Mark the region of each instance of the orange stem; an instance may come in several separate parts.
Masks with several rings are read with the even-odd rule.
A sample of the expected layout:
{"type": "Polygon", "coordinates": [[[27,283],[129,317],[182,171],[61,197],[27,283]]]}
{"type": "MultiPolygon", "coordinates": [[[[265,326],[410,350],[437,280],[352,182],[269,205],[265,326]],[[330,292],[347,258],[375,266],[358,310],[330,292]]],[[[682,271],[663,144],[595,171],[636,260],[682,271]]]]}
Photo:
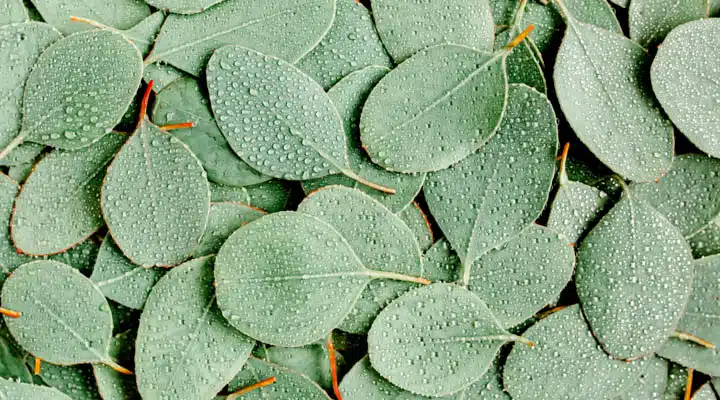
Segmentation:
{"type": "Polygon", "coordinates": [[[0,308],[0,314],[12,318],[19,318],[21,315],[21,313],[16,311],[9,310],[4,308],[0,308]]]}
{"type": "Polygon", "coordinates": [[[326,344],[329,356],[329,360],[331,372],[333,391],[337,400],[342,400],[342,396],[340,392],[338,381],[337,366],[335,351],[335,348],[332,339],[332,332],[326,340],[326,344]]]}
{"type": "Polygon", "coordinates": [[[692,396],[692,392],[693,378],[694,369],[690,368],[688,370],[688,374],[687,379],[686,388],[684,396],[684,400],[691,400],[692,396]]]}
{"type": "Polygon", "coordinates": [[[517,46],[518,45],[534,30],[534,25],[530,24],[521,33],[505,46],[505,50],[510,50],[517,46]]]}
{"type": "Polygon", "coordinates": [[[276,377],[271,377],[266,379],[248,386],[230,394],[227,398],[228,400],[232,400],[251,391],[268,386],[276,382],[276,377]]]}
{"type": "Polygon", "coordinates": [[[35,357],[34,368],[34,375],[40,375],[42,362],[42,359],[38,357],[35,357]]]}
{"type": "Polygon", "coordinates": [[[184,122],[186,123],[181,123],[165,125],[160,127],[161,130],[164,131],[187,128],[191,128],[195,127],[195,123],[193,122],[184,122]]]}
{"type": "Polygon", "coordinates": [[[147,109],[150,95],[152,91],[152,88],[154,84],[154,80],[151,80],[147,85],[146,89],[141,102],[139,115],[138,122],[136,128],[139,128],[147,114],[147,109]]]}

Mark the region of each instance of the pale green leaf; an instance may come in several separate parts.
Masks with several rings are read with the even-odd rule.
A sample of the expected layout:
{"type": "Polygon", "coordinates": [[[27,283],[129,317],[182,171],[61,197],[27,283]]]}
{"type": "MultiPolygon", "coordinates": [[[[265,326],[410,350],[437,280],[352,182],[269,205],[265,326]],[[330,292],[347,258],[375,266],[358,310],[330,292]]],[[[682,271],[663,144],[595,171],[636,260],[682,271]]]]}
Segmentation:
{"type": "MultiPolygon", "coordinates": [[[[97,383],[98,391],[104,400],[136,400],[140,398],[134,376],[122,374],[102,364],[93,364],[93,370],[97,383]]],[[[133,361],[135,342],[135,332],[126,332],[117,335],[112,338],[110,346],[110,355],[124,364],[128,364],[133,361]]]]}
{"type": "Polygon", "coordinates": [[[154,45],[155,39],[161,28],[165,20],[165,14],[159,11],[152,14],[131,28],[120,32],[136,46],[143,57],[147,55],[154,45]]]}
{"type": "Polygon", "coordinates": [[[40,378],[48,385],[71,397],[74,400],[100,400],[102,399],[98,390],[93,373],[93,368],[89,365],[60,366],[49,363],[41,363],[40,378]]]}
{"type": "MultiPolygon", "coordinates": [[[[708,0],[633,0],[630,4],[628,10],[628,21],[630,38],[637,42],[645,47],[649,47],[660,43],[671,30],[684,23],[707,17],[708,5],[708,0]]],[[[691,46],[684,39],[680,46],[691,46]]],[[[703,40],[702,45],[707,44],[703,40]]]]}
{"type": "Polygon", "coordinates": [[[18,267],[31,259],[18,253],[11,239],[9,225],[13,209],[15,199],[19,191],[19,187],[17,183],[4,174],[0,174],[0,220],[5,225],[0,231],[0,283],[2,283],[8,275],[18,267]]]}
{"type": "Polygon", "coordinates": [[[238,390],[251,385],[268,378],[272,377],[276,377],[276,382],[269,386],[254,390],[240,397],[243,400],[286,400],[290,399],[315,400],[330,400],[330,398],[322,388],[305,376],[295,371],[266,362],[253,357],[250,357],[242,370],[232,381],[228,386],[229,391],[238,390]]]}
{"type": "Polygon", "coordinates": [[[420,247],[423,252],[429,249],[432,245],[434,241],[434,236],[427,215],[415,201],[406,207],[401,211],[397,213],[398,217],[408,226],[413,233],[420,247]]]}
{"type": "Polygon", "coordinates": [[[671,362],[670,363],[667,379],[667,383],[662,396],[662,400],[683,400],[687,382],[688,372],[687,368],[671,362]]]}
{"type": "Polygon", "coordinates": [[[154,81],[153,91],[158,93],[175,81],[183,77],[187,76],[185,73],[169,65],[162,63],[153,63],[145,65],[142,79],[146,82],[154,81]]]}
{"type": "Polygon", "coordinates": [[[23,0],[5,0],[0,6],[0,26],[12,24],[17,23],[21,23],[29,21],[29,16],[27,10],[23,4],[23,0]]]}
{"type": "Polygon", "coordinates": [[[596,222],[610,203],[610,199],[606,193],[596,188],[580,182],[570,181],[563,182],[561,180],[550,209],[547,226],[552,229],[562,234],[573,244],[578,242],[596,222]]]}
{"type": "Polygon", "coordinates": [[[263,211],[241,203],[225,202],[211,204],[207,226],[203,235],[201,242],[195,250],[194,256],[198,257],[217,253],[220,248],[227,238],[238,229],[247,224],[267,214],[263,211]]]}
{"type": "Polygon", "coordinates": [[[5,399],[30,400],[73,400],[73,399],[53,388],[38,385],[22,383],[4,379],[0,379],[0,396],[5,399]]]}
{"type": "Polygon", "coordinates": [[[129,29],[137,24],[150,14],[150,8],[141,0],[113,0],[112,2],[93,0],[32,0],[32,3],[45,21],[52,25],[65,35],[76,32],[91,29],[90,25],[82,23],[71,21],[70,16],[91,18],[100,23],[119,29],[129,29]]]}
{"type": "Polygon", "coordinates": [[[181,14],[194,14],[202,12],[214,5],[225,0],[145,0],[146,3],[158,9],[165,10],[172,13],[181,14]]]}
{"type": "Polygon", "coordinates": [[[636,381],[629,385],[627,389],[621,394],[615,397],[614,400],[662,400],[667,383],[668,375],[668,361],[656,356],[654,356],[646,360],[644,369],[641,373],[636,381]]]}
{"type": "MultiPolygon", "coordinates": [[[[508,83],[513,84],[524,84],[544,93],[547,89],[543,70],[539,60],[531,44],[526,40],[521,43],[507,56],[506,63],[506,67],[508,78],[508,83]]],[[[496,47],[500,48],[516,37],[521,32],[517,29],[509,29],[498,34],[496,41],[496,47]]]]}
{"type": "Polygon", "coordinates": [[[423,265],[424,267],[424,276],[433,282],[443,282],[450,283],[462,280],[462,266],[459,258],[445,237],[436,242],[425,252],[423,265]]]}
{"type": "MultiPolygon", "coordinates": [[[[312,344],[307,346],[296,348],[271,346],[265,350],[265,360],[267,361],[303,374],[326,390],[332,391],[332,379],[328,352],[325,346],[318,344],[312,344]]],[[[344,359],[342,355],[336,351],[336,363],[337,367],[341,372],[344,368],[344,359]]]]}
{"type": "MultiPolygon", "coordinates": [[[[26,383],[32,383],[33,379],[32,376],[25,363],[26,354],[20,350],[12,340],[1,335],[0,336],[0,378],[4,378],[26,383]]],[[[5,329],[4,323],[2,329],[5,329]]]]}

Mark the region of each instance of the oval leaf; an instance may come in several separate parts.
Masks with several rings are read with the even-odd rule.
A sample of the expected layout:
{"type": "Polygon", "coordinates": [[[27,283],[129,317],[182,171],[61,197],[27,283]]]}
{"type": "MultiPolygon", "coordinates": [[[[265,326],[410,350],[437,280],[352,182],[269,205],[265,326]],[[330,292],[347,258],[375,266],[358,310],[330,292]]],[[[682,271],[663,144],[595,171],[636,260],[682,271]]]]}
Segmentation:
{"type": "Polygon", "coordinates": [[[547,223],[548,227],[562,234],[573,244],[577,243],[595,223],[610,203],[610,199],[606,193],[594,187],[578,182],[568,180],[560,183],[551,206],[547,223]]]}
{"type": "Polygon", "coordinates": [[[72,397],[73,400],[102,400],[96,384],[95,378],[93,374],[93,368],[89,365],[63,366],[56,365],[49,363],[43,363],[40,372],[40,377],[43,382],[65,394],[72,397]]]}

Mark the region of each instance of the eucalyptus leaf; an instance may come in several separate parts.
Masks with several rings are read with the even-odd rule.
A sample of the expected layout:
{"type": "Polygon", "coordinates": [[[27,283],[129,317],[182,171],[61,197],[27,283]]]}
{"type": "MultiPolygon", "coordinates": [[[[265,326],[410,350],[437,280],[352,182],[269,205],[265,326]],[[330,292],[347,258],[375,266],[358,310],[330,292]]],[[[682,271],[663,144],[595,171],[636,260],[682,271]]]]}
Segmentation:
{"type": "MultiPolygon", "coordinates": [[[[546,83],[543,71],[540,62],[531,45],[528,41],[522,41],[507,57],[506,66],[509,84],[524,84],[544,93],[546,92],[546,83]]],[[[497,39],[496,46],[510,42],[520,31],[516,29],[509,29],[498,34],[497,39]]]]}
{"type": "Polygon", "coordinates": [[[720,254],[720,218],[715,218],[702,228],[687,238],[688,241],[692,248],[694,257],[697,258],[716,254],[720,254]]]}
{"type": "Polygon", "coordinates": [[[12,24],[17,23],[23,23],[29,21],[29,16],[27,10],[23,4],[22,0],[5,0],[0,6],[0,26],[12,24]]]}
{"type": "Polygon", "coordinates": [[[667,384],[668,372],[668,362],[662,358],[654,356],[646,360],[645,370],[639,375],[639,379],[631,385],[621,394],[617,396],[614,400],[661,400],[667,384]]]}
{"type": "Polygon", "coordinates": [[[169,65],[160,62],[144,65],[143,80],[147,82],[154,81],[153,90],[158,93],[175,81],[188,75],[185,74],[185,73],[169,65]]]}
{"type": "Polygon", "coordinates": [[[133,43],[138,49],[141,55],[144,57],[148,54],[154,45],[155,39],[161,28],[165,20],[165,14],[159,11],[150,15],[131,28],[120,32],[133,43]]]}
{"type": "Polygon", "coordinates": [[[10,339],[0,335],[0,378],[8,379],[26,383],[32,383],[32,376],[25,363],[25,359],[26,355],[19,349],[16,346],[10,339]]]}
{"type": "MultiPolygon", "coordinates": [[[[98,391],[104,400],[135,400],[140,398],[134,376],[124,375],[102,364],[93,364],[93,370],[97,383],[98,391]]],[[[110,347],[110,355],[118,359],[120,362],[129,364],[133,359],[135,334],[132,332],[127,332],[113,336],[110,347]]]]}
{"type": "Polygon", "coordinates": [[[165,10],[172,13],[179,14],[194,14],[202,12],[214,5],[225,0],[145,0],[146,3],[158,9],[165,10]]]}
{"type": "MultiPolygon", "coordinates": [[[[117,335],[124,332],[132,331],[136,331],[139,324],[139,320],[141,313],[140,311],[126,307],[118,303],[108,299],[113,319],[113,334],[117,335]]],[[[111,344],[111,351],[112,349],[112,342],[111,344]]]]}
{"type": "Polygon", "coordinates": [[[72,33],[90,29],[89,25],[71,21],[71,16],[84,17],[91,17],[98,22],[119,29],[128,29],[134,26],[150,14],[150,8],[141,0],[116,0],[109,2],[94,0],[90,1],[78,0],[31,0],[33,4],[44,20],[66,35],[72,33]]]}
{"type": "Polygon", "coordinates": [[[99,252],[100,244],[94,236],[89,238],[64,252],[55,254],[49,256],[35,257],[35,259],[50,260],[60,262],[69,265],[86,276],[91,276],[96,259],[99,252]]]}
{"type": "Polygon", "coordinates": [[[334,18],[336,0],[304,0],[297,2],[288,2],[284,0],[227,0],[197,15],[169,15],[156,41],[155,47],[145,63],[164,61],[184,71],[196,76],[200,74],[214,50],[228,44],[241,45],[294,63],[315,47],[330,28],[334,18]]]}
{"type": "Polygon", "coordinates": [[[98,390],[93,373],[93,368],[89,365],[84,365],[62,366],[49,363],[42,363],[40,374],[41,379],[48,385],[71,397],[74,400],[101,400],[102,398],[98,390]]]}
{"type": "Polygon", "coordinates": [[[707,39],[716,36],[720,33],[720,18],[711,18],[686,23],[672,30],[660,47],[651,68],[652,88],[662,107],[672,121],[687,138],[701,150],[715,157],[720,157],[720,127],[720,116],[718,116],[718,101],[720,101],[720,89],[715,79],[720,63],[714,55],[720,51],[720,45],[715,41],[707,39]]]}
{"type": "MultiPolygon", "coordinates": [[[[319,343],[297,348],[271,346],[265,350],[265,360],[300,373],[306,376],[326,390],[332,390],[332,383],[331,368],[327,348],[319,343]]],[[[344,365],[344,359],[342,355],[336,351],[337,369],[343,369],[344,365]]]]}
{"type": "Polygon", "coordinates": [[[211,200],[213,202],[231,202],[247,204],[249,205],[251,201],[248,189],[245,187],[238,187],[215,184],[210,182],[211,200]]]}
{"type": "Polygon", "coordinates": [[[398,217],[408,226],[415,236],[420,248],[423,252],[430,248],[434,241],[434,236],[428,217],[417,202],[413,202],[401,211],[397,213],[398,217]]]}
{"type": "Polygon", "coordinates": [[[706,383],[697,390],[693,395],[691,399],[694,400],[717,400],[714,390],[712,388],[710,383],[706,383]]]}
{"type": "Polygon", "coordinates": [[[448,0],[443,2],[402,0],[375,0],[371,3],[374,18],[383,43],[395,61],[401,62],[423,49],[442,43],[454,43],[476,48],[482,51],[491,51],[493,47],[494,25],[488,0],[448,0]]]}
{"type": "Polygon", "coordinates": [[[495,53],[489,53],[458,45],[442,44],[419,52],[385,76],[373,89],[364,105],[360,122],[361,140],[373,162],[388,170],[406,173],[435,171],[444,169],[462,160],[481,147],[496,132],[505,108],[507,97],[507,77],[505,71],[505,58],[509,51],[504,49],[495,53]]]}
{"type": "Polygon", "coordinates": [[[381,66],[389,68],[394,64],[386,52],[376,30],[369,10],[362,4],[354,0],[336,0],[337,8],[332,27],[318,45],[296,63],[297,67],[318,82],[321,86],[327,90],[349,74],[369,66],[381,66]]]}
{"type": "Polygon", "coordinates": [[[618,34],[578,21],[569,10],[563,8],[563,3],[555,0],[568,24],[564,38],[556,59],[553,75],[556,93],[564,115],[579,138],[600,160],[617,173],[628,179],[636,181],[651,181],[663,175],[669,168],[672,161],[674,140],[672,127],[654,100],[647,75],[649,64],[648,54],[641,46],[618,34]]]}
{"type": "Polygon", "coordinates": [[[430,210],[436,221],[465,266],[469,266],[477,257],[517,236],[539,216],[548,198],[555,166],[555,155],[557,151],[557,125],[552,106],[544,95],[523,85],[511,85],[509,93],[508,109],[498,132],[481,150],[446,170],[430,174],[423,190],[430,210]]]}
{"type": "Polygon", "coordinates": [[[680,231],[656,210],[627,189],[623,197],[597,224],[582,242],[577,254],[576,287],[583,311],[594,334],[607,352],[616,358],[633,359],[651,354],[660,348],[675,329],[688,300],[692,274],[692,257],[690,249],[680,231]]]}
{"type": "Polygon", "coordinates": [[[248,223],[261,217],[267,213],[263,211],[241,203],[225,202],[219,203],[212,203],[209,214],[208,223],[200,243],[193,254],[198,257],[217,253],[227,238],[235,231],[248,223]]]}
{"type": "Polygon", "coordinates": [[[15,165],[8,168],[7,175],[16,182],[20,184],[24,183],[28,176],[29,176],[38,160],[33,160],[28,162],[15,165]]]}
{"type": "MultiPolygon", "coordinates": [[[[633,0],[628,8],[628,17],[630,38],[646,47],[662,42],[666,35],[676,27],[685,23],[707,17],[709,0],[633,0]]],[[[681,46],[688,46],[684,39],[681,46]]]]}
{"type": "Polygon", "coordinates": [[[17,382],[0,378],[0,397],[7,399],[30,400],[73,400],[73,399],[53,388],[32,384],[17,382]]]}
{"type": "Polygon", "coordinates": [[[687,383],[688,372],[687,368],[674,363],[670,362],[667,379],[667,383],[662,396],[662,400],[679,400],[684,399],[684,394],[687,383]]]}
{"type": "Polygon", "coordinates": [[[30,261],[29,257],[19,254],[12,242],[9,227],[15,199],[19,191],[19,185],[5,174],[0,174],[0,221],[9,226],[0,230],[0,284],[5,281],[3,280],[18,267],[26,262],[30,261]]]}
{"type": "Polygon", "coordinates": [[[186,122],[194,122],[194,127],[187,129],[179,129],[169,132],[186,144],[200,160],[210,180],[219,184],[234,186],[248,186],[266,181],[271,178],[256,171],[238,157],[232,150],[217,126],[204,91],[196,80],[191,78],[180,78],[173,82],[160,92],[155,100],[152,116],[153,122],[160,126],[186,122]]]}
{"type": "Polygon", "coordinates": [[[213,290],[213,257],[203,257],[188,262],[171,270],[154,288],[148,299],[141,320],[136,345],[136,369],[138,388],[144,398],[159,399],[211,399],[226,385],[245,363],[252,349],[254,342],[233,328],[223,319],[215,302],[215,294],[213,290]]]}
{"type": "Polygon", "coordinates": [[[315,400],[329,400],[330,398],[322,389],[322,388],[305,376],[297,372],[258,359],[253,357],[250,357],[240,373],[232,380],[228,386],[229,391],[234,391],[256,383],[260,381],[271,377],[275,377],[277,381],[272,385],[252,391],[241,396],[242,400],[279,400],[292,399],[315,400]]]}
{"type": "Polygon", "coordinates": [[[44,255],[63,252],[86,239],[105,224],[100,209],[100,191],[107,166],[128,137],[113,133],[102,138],[87,149],[75,151],[57,150],[53,151],[36,164],[33,171],[24,184],[15,204],[10,224],[12,239],[18,250],[30,255],[44,255]]]}
{"type": "MultiPolygon", "coordinates": [[[[290,182],[278,180],[271,180],[266,182],[246,187],[245,188],[249,197],[249,205],[263,210],[269,213],[287,210],[293,191],[296,190],[290,182]]],[[[214,198],[213,201],[221,201],[214,198]]]]}
{"type": "Polygon", "coordinates": [[[445,237],[436,242],[425,252],[423,260],[424,272],[424,276],[428,279],[434,282],[443,282],[450,283],[462,280],[462,265],[459,258],[445,237]]]}

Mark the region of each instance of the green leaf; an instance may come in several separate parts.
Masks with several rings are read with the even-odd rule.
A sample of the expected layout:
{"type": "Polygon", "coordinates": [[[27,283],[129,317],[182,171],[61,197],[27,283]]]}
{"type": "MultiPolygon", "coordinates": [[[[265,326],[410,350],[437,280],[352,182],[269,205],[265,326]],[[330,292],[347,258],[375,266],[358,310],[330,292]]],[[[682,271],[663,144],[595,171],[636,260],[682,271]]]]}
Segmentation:
{"type": "Polygon", "coordinates": [[[154,45],[155,39],[161,28],[165,20],[165,14],[159,11],[152,14],[131,28],[121,32],[126,38],[130,39],[132,43],[136,46],[143,57],[149,53],[154,45]]]}
{"type": "Polygon", "coordinates": [[[278,346],[295,347],[312,343],[327,336],[346,317],[369,282],[375,277],[420,282],[420,279],[383,271],[366,268],[343,236],[322,220],[307,214],[295,212],[279,212],[263,217],[239,229],[227,240],[218,253],[215,274],[219,306],[227,320],[240,331],[262,342],[278,346]]]}
{"type": "Polygon", "coordinates": [[[330,28],[334,18],[336,0],[304,0],[297,2],[288,2],[284,0],[226,0],[202,13],[194,15],[169,15],[157,39],[155,46],[146,63],[162,61],[198,77],[215,49],[228,44],[241,45],[294,63],[315,47],[330,28]]]}
{"type": "Polygon", "coordinates": [[[420,247],[420,250],[424,252],[430,248],[434,241],[434,236],[427,216],[417,202],[412,202],[412,203],[396,214],[410,229],[413,233],[420,247]]]}
{"type": "Polygon", "coordinates": [[[523,335],[536,344],[534,348],[523,346],[514,346],[509,355],[504,367],[503,382],[513,400],[597,399],[612,399],[634,383],[634,378],[644,371],[646,365],[644,361],[626,362],[610,358],[598,345],[585,322],[579,306],[575,305],[554,313],[531,326],[523,335]]]}
{"type": "Polygon", "coordinates": [[[554,173],[555,157],[557,150],[557,125],[552,106],[544,95],[523,85],[511,85],[509,93],[508,108],[498,132],[481,150],[459,163],[446,170],[430,174],[423,190],[430,210],[441,229],[466,266],[486,252],[514,238],[540,216],[548,197],[554,173]]]}
{"type": "Polygon", "coordinates": [[[574,251],[565,238],[547,228],[537,225],[531,225],[515,239],[477,259],[472,265],[468,288],[484,301],[503,327],[508,328],[518,325],[555,300],[572,277],[575,260],[574,251]]]}
{"type": "Polygon", "coordinates": [[[695,233],[687,239],[693,251],[693,257],[698,258],[708,256],[720,253],[720,218],[716,218],[695,233]]]}
{"type": "Polygon", "coordinates": [[[193,122],[195,126],[188,129],[178,129],[169,132],[186,144],[200,160],[210,180],[216,183],[233,186],[246,186],[268,181],[270,177],[262,174],[252,168],[238,157],[232,150],[219,129],[213,116],[204,91],[196,80],[188,77],[178,79],[161,91],[155,100],[152,116],[153,122],[160,126],[186,122],[193,122]]]}
{"type": "Polygon", "coordinates": [[[688,298],[692,274],[692,257],[690,249],[682,235],[673,225],[651,206],[637,197],[627,188],[623,197],[597,224],[582,242],[577,254],[576,287],[583,311],[595,336],[609,354],[621,359],[635,359],[655,352],[675,330],[688,298]]]}
{"type": "Polygon", "coordinates": [[[187,76],[185,73],[169,65],[162,63],[153,63],[145,65],[142,79],[146,82],[154,81],[153,91],[158,93],[175,81],[183,77],[187,76]]]}
{"type": "Polygon", "coordinates": [[[225,0],[145,0],[146,3],[158,9],[165,10],[171,13],[180,14],[193,14],[200,13],[212,6],[225,0]]]}
{"type": "Polygon", "coordinates": [[[248,223],[253,221],[267,214],[263,211],[241,203],[225,202],[220,203],[212,203],[209,214],[208,223],[200,243],[194,252],[194,256],[198,257],[217,253],[220,248],[227,238],[235,231],[248,223]]]}
{"type": "Polygon", "coordinates": [[[12,24],[17,23],[23,23],[29,21],[29,16],[27,10],[24,6],[22,0],[5,0],[0,6],[0,26],[12,24]]]}
{"type": "MultiPolygon", "coordinates": [[[[265,360],[286,368],[290,369],[306,376],[328,391],[332,391],[332,381],[331,370],[327,348],[319,344],[312,344],[307,346],[296,348],[271,346],[265,350],[265,360]]],[[[336,351],[337,368],[342,370],[344,366],[344,359],[342,355],[336,351]]]]}
{"type": "Polygon", "coordinates": [[[26,383],[32,383],[32,376],[25,363],[25,355],[10,339],[0,335],[0,378],[9,379],[26,383]]]}
{"type": "Polygon", "coordinates": [[[627,389],[621,394],[615,397],[614,400],[638,400],[655,399],[660,400],[667,384],[668,372],[668,362],[660,357],[653,356],[645,361],[646,366],[633,384],[629,385],[627,389]]]}
{"type": "MultiPolygon", "coordinates": [[[[329,186],[311,193],[298,207],[298,212],[311,215],[328,224],[347,240],[348,244],[363,265],[376,270],[406,275],[423,276],[422,253],[413,233],[403,221],[389,210],[362,192],[342,186],[329,186]]],[[[384,307],[403,293],[414,287],[413,283],[388,280],[374,280],[368,284],[350,312],[339,326],[342,331],[358,334],[366,334],[373,321],[384,307]]]]}
{"type": "Polygon", "coordinates": [[[697,390],[692,396],[692,400],[717,400],[717,397],[710,383],[706,383],[697,390]]]}
{"type": "Polygon", "coordinates": [[[649,61],[648,54],[642,47],[618,34],[578,21],[569,10],[561,8],[563,3],[556,1],[565,16],[568,26],[556,60],[553,76],[557,95],[562,110],[570,125],[579,138],[600,160],[617,173],[628,179],[639,181],[652,181],[661,176],[669,169],[673,156],[673,129],[654,100],[647,76],[649,61]]]}
{"type": "Polygon", "coordinates": [[[373,15],[383,43],[392,57],[398,62],[403,61],[423,49],[442,43],[452,43],[476,48],[482,51],[491,51],[493,47],[494,25],[488,0],[449,0],[441,2],[420,2],[409,0],[374,0],[372,4],[373,15]]]}
{"type": "Polygon", "coordinates": [[[596,188],[579,182],[568,181],[559,186],[551,206],[547,226],[552,229],[562,234],[573,244],[578,243],[599,218],[609,203],[609,198],[607,194],[596,188]]]}
{"type": "Polygon", "coordinates": [[[671,362],[669,362],[669,369],[667,379],[667,384],[662,395],[662,400],[679,400],[684,399],[684,395],[687,383],[688,372],[687,368],[671,362]]]}
{"type": "MultiPolygon", "coordinates": [[[[102,364],[94,364],[93,369],[99,392],[104,400],[134,400],[140,398],[134,376],[124,375],[102,364]]],[[[131,331],[113,336],[110,346],[110,356],[117,358],[121,362],[128,365],[133,361],[135,335],[131,331]]]]}
{"type": "Polygon", "coordinates": [[[337,0],[337,8],[333,25],[319,44],[296,63],[297,67],[318,82],[321,86],[327,90],[343,78],[352,72],[357,71],[369,66],[381,66],[389,68],[394,64],[386,52],[376,30],[369,10],[362,4],[353,0],[337,0]]]}
{"type": "MultiPolygon", "coordinates": [[[[113,319],[113,333],[117,335],[117,334],[131,330],[136,331],[139,324],[139,320],[141,313],[140,311],[126,307],[116,302],[109,300],[110,307],[113,319]]],[[[111,350],[112,348],[112,341],[111,343],[111,350]]]]}
{"type": "Polygon", "coordinates": [[[36,164],[33,171],[25,183],[16,201],[10,225],[13,242],[19,251],[31,255],[45,255],[63,252],[85,240],[105,224],[100,209],[100,192],[106,168],[128,137],[120,134],[112,133],[102,138],[87,149],[74,151],[58,150],[53,151],[36,164]]]}
{"type": "Polygon", "coordinates": [[[452,284],[436,283],[409,292],[394,301],[384,309],[373,323],[368,336],[368,348],[372,365],[379,374],[401,388],[417,394],[436,397],[453,394],[476,382],[489,368],[502,343],[524,339],[504,331],[483,301],[467,289],[452,284]]]}
{"type": "Polygon", "coordinates": [[[153,289],[142,315],[136,343],[136,369],[138,388],[144,398],[159,399],[210,399],[227,384],[245,363],[255,343],[234,329],[223,319],[215,302],[215,294],[213,290],[213,257],[202,257],[188,262],[171,270],[153,289]]]}
{"type": "Polygon", "coordinates": [[[97,255],[99,252],[100,244],[95,237],[90,237],[90,238],[79,244],[64,252],[48,256],[36,257],[35,259],[44,259],[60,262],[68,265],[79,271],[85,276],[89,276],[92,274],[97,255]]]}
{"type": "MultiPolygon", "coordinates": [[[[720,292],[720,255],[715,255],[694,261],[694,275],[692,285],[692,293],[686,306],[681,320],[677,327],[677,331],[692,334],[715,345],[720,345],[720,304],[717,299],[720,292]]],[[[717,348],[709,349],[698,344],[674,337],[669,339],[658,351],[658,355],[689,368],[714,376],[720,376],[720,352],[717,348]]]]}
{"type": "MultiPolygon", "coordinates": [[[[20,143],[23,139],[56,147],[71,149],[86,147],[110,131],[120,120],[134,97],[142,75],[142,60],[137,49],[120,34],[103,30],[75,34],[57,41],[41,54],[28,78],[24,94],[22,130],[9,146],[20,143]]],[[[0,156],[7,151],[7,147],[0,156]]]]}
{"type": "Polygon", "coordinates": [[[670,32],[657,53],[650,72],[652,87],[663,109],[672,121],[687,138],[701,150],[715,157],[720,157],[720,150],[718,104],[720,100],[720,86],[713,80],[720,63],[713,55],[720,51],[720,46],[716,41],[709,39],[720,34],[720,19],[704,19],[681,25],[670,32]]]}
{"type": "Polygon", "coordinates": [[[107,234],[101,246],[90,278],[107,298],[133,309],[142,309],[153,287],[166,271],[159,268],[146,268],[131,262],[122,252],[113,241],[111,236],[107,234]]]}
{"type": "Polygon", "coordinates": [[[42,363],[40,374],[41,379],[48,385],[71,397],[74,400],[101,400],[102,398],[98,390],[93,373],[93,368],[89,365],[63,366],[47,363],[42,363]]]}
{"type": "Polygon", "coordinates": [[[98,22],[119,29],[128,29],[136,25],[150,14],[150,8],[142,0],[115,0],[111,2],[76,0],[32,0],[33,4],[45,21],[52,25],[65,35],[76,32],[91,29],[91,26],[81,23],[71,21],[71,16],[82,17],[91,17],[98,22]]]}
{"type": "Polygon", "coordinates": [[[198,244],[207,223],[210,201],[209,186],[200,162],[185,144],[145,119],[119,152],[108,169],[101,193],[102,211],[113,239],[128,259],[136,264],[144,266],[170,266],[179,264],[187,258],[198,244]]]}
{"type": "MultiPolygon", "coordinates": [[[[628,19],[630,38],[646,48],[660,43],[671,30],[684,23],[708,17],[708,0],[633,0],[628,9],[628,19]]],[[[682,40],[681,46],[685,47],[689,45],[686,41],[682,40]]],[[[706,40],[698,44],[704,46],[706,40]]]]}
{"type": "Polygon", "coordinates": [[[460,259],[452,248],[446,238],[442,238],[436,242],[425,252],[423,260],[424,272],[424,276],[433,282],[443,282],[450,283],[462,280],[462,267],[460,259]]]}
{"type": "Polygon", "coordinates": [[[54,388],[50,388],[38,385],[17,382],[0,378],[0,396],[7,399],[30,400],[74,400],[54,388]]]}
{"type": "Polygon", "coordinates": [[[25,181],[32,171],[35,165],[39,159],[35,159],[28,162],[15,165],[8,168],[7,175],[16,182],[20,184],[24,183],[25,181]]]}
{"type": "Polygon", "coordinates": [[[249,205],[251,201],[249,191],[244,187],[236,187],[217,184],[210,182],[211,198],[211,202],[231,202],[247,204],[249,205]]]}
{"type": "MultiPolygon", "coordinates": [[[[531,44],[526,40],[519,44],[507,57],[506,62],[506,66],[509,84],[524,84],[544,93],[547,91],[544,73],[539,60],[534,51],[531,44]]],[[[503,31],[497,35],[496,43],[496,47],[500,48],[509,42],[521,32],[517,28],[503,31]]]]}
{"type": "Polygon", "coordinates": [[[364,106],[360,123],[361,139],[373,162],[388,170],[409,173],[441,170],[465,158],[483,145],[496,131],[504,111],[507,97],[507,77],[505,71],[506,50],[492,54],[457,45],[443,44],[419,52],[385,76],[371,92],[364,106]]]}
{"type": "Polygon", "coordinates": [[[15,199],[19,191],[18,184],[7,176],[0,173],[0,219],[5,227],[0,230],[0,285],[4,281],[6,277],[21,265],[29,261],[29,258],[18,253],[11,239],[9,225],[15,199]]]}
{"type": "MultiPolygon", "coordinates": [[[[340,114],[344,127],[348,150],[349,167],[360,176],[369,181],[378,183],[396,190],[396,194],[387,194],[359,184],[354,180],[343,175],[331,175],[314,180],[304,181],[302,185],[305,192],[309,193],[322,187],[337,184],[355,188],[363,191],[397,213],[407,207],[417,195],[425,179],[425,174],[402,174],[388,171],[373,163],[363,148],[360,139],[359,126],[362,108],[370,92],[380,79],[388,73],[388,68],[377,66],[370,66],[352,73],[340,81],[328,91],[328,95],[340,114]]],[[[350,0],[341,0],[348,3],[353,3],[352,7],[363,7],[355,4],[350,0]]]]}
{"type": "Polygon", "coordinates": [[[6,280],[2,290],[2,307],[21,313],[21,317],[16,319],[5,317],[5,322],[13,336],[23,348],[35,356],[52,363],[63,365],[71,365],[83,363],[104,363],[112,366],[117,364],[108,355],[108,348],[113,326],[109,305],[97,287],[87,278],[74,269],[62,263],[47,260],[30,262],[15,270],[10,278],[6,280]]]}
{"type": "Polygon", "coordinates": [[[289,182],[274,179],[263,183],[245,187],[236,187],[220,185],[211,183],[211,202],[234,202],[243,203],[270,213],[286,210],[292,194],[293,188],[289,182]]]}
{"type": "Polygon", "coordinates": [[[275,377],[277,381],[271,385],[250,392],[241,396],[242,400],[281,400],[292,399],[315,400],[329,400],[330,398],[322,388],[305,376],[297,372],[258,359],[253,357],[250,357],[242,370],[232,381],[228,386],[228,391],[235,391],[271,377],[275,377]]]}

